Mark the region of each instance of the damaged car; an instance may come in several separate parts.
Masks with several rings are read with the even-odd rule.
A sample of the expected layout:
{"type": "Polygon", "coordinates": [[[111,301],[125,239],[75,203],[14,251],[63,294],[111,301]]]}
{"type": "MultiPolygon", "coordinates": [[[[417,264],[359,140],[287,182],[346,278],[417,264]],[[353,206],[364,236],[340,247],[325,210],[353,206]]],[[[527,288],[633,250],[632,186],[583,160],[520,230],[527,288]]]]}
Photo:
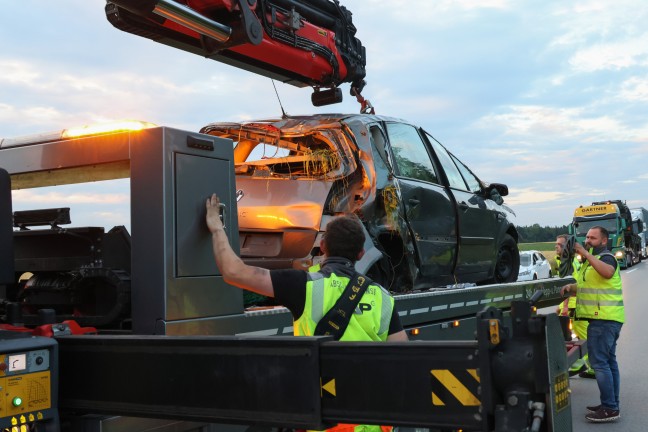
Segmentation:
{"type": "Polygon", "coordinates": [[[365,254],[355,268],[395,293],[459,284],[484,284],[516,281],[519,269],[518,234],[514,223],[515,213],[502,201],[509,191],[505,184],[483,182],[462,162],[424,129],[399,119],[366,114],[348,115],[329,114],[236,123],[213,123],[202,128],[200,132],[233,140],[241,258],[249,264],[267,268],[308,268],[321,260],[320,242],[328,221],[336,215],[351,213],[358,215],[366,230],[365,254]]]}

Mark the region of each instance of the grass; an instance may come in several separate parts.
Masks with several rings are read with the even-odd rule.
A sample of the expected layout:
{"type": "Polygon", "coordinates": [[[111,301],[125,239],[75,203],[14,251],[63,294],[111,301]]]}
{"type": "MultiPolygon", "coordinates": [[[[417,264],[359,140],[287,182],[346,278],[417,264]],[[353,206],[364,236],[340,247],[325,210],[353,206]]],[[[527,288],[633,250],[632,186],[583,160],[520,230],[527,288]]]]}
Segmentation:
{"type": "Polygon", "coordinates": [[[545,252],[554,251],[554,243],[553,241],[547,242],[525,243],[519,243],[518,246],[520,251],[536,250],[540,251],[544,253],[545,252]]]}

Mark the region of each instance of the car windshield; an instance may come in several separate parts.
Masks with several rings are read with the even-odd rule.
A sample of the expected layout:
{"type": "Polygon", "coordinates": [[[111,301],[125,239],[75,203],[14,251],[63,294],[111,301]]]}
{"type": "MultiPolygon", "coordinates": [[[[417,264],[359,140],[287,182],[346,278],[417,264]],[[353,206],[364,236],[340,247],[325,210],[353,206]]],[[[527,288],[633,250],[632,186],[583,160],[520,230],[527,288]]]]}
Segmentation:
{"type": "Polygon", "coordinates": [[[616,233],[617,229],[617,220],[614,218],[610,219],[604,219],[592,220],[576,222],[575,224],[576,232],[576,236],[581,237],[585,237],[587,233],[592,227],[597,226],[601,226],[607,230],[611,234],[616,233]]]}
{"type": "Polygon", "coordinates": [[[530,266],[532,262],[532,258],[531,254],[520,254],[520,265],[524,267],[529,266],[530,266]]]}

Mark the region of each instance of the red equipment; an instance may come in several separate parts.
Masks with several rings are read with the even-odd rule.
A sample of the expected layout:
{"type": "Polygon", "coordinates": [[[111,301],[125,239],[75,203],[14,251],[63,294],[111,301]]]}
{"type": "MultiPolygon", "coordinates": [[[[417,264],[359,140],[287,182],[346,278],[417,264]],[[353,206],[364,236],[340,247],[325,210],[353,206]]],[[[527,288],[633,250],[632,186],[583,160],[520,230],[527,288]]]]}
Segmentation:
{"type": "Polygon", "coordinates": [[[338,86],[344,82],[350,82],[352,88],[360,92],[364,86],[366,58],[365,48],[355,36],[356,29],[352,22],[352,14],[336,0],[110,0],[106,6],[107,18],[116,28],[271,78],[300,87],[310,86],[314,88],[312,103],[317,106],[340,102],[343,97],[338,86]]]}

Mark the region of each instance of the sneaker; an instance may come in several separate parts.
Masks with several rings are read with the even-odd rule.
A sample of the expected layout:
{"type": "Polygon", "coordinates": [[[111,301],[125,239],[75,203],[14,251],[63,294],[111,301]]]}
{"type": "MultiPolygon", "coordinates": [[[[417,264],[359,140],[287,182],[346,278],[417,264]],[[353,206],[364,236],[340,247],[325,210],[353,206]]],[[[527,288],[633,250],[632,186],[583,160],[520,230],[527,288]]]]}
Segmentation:
{"type": "Polygon", "coordinates": [[[582,378],[592,379],[596,379],[595,374],[587,372],[588,371],[584,371],[579,373],[578,372],[578,376],[582,378]]]}
{"type": "Polygon", "coordinates": [[[610,422],[618,420],[620,417],[620,410],[614,410],[601,407],[595,412],[588,414],[585,416],[588,421],[595,422],[610,422]]]}
{"type": "Polygon", "coordinates": [[[592,413],[597,412],[601,407],[601,405],[597,405],[595,406],[586,406],[586,410],[592,413]]]}

